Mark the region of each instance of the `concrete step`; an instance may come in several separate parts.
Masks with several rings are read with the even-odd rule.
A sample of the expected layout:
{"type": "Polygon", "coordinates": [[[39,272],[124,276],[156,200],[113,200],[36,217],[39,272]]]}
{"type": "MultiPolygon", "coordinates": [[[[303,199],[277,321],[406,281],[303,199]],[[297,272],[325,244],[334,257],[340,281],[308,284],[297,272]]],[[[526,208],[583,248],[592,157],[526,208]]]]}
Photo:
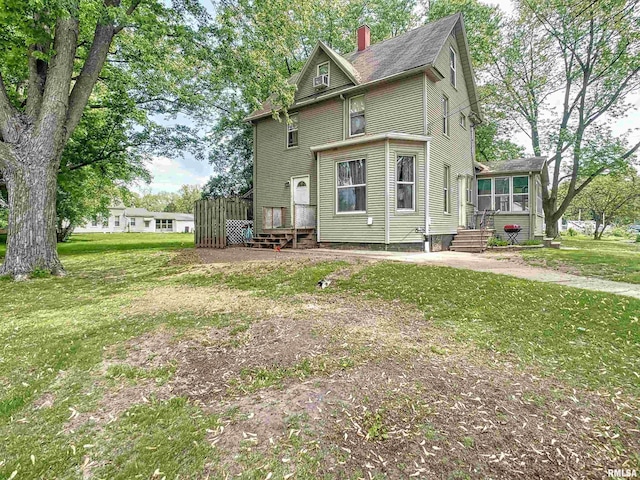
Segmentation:
{"type": "Polygon", "coordinates": [[[474,246],[476,247],[471,247],[467,246],[461,247],[462,246],[454,247],[453,244],[450,248],[451,251],[459,252],[476,253],[481,253],[485,251],[485,248],[474,246]]]}
{"type": "Polygon", "coordinates": [[[487,246],[487,242],[473,241],[464,241],[454,240],[451,244],[451,246],[456,247],[479,247],[483,248],[487,246]]]}

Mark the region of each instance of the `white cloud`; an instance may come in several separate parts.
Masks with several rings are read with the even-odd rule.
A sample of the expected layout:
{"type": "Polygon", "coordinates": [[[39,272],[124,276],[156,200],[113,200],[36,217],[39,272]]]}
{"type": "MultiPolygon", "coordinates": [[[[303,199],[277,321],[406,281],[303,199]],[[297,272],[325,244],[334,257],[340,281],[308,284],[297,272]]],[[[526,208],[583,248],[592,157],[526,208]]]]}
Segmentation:
{"type": "Polygon", "coordinates": [[[211,168],[207,165],[190,159],[175,159],[163,156],[153,156],[147,164],[147,166],[152,176],[151,185],[139,184],[137,190],[145,189],[150,187],[153,193],[157,193],[162,191],[173,192],[177,191],[181,186],[186,184],[203,186],[209,178],[208,171],[211,168]]]}

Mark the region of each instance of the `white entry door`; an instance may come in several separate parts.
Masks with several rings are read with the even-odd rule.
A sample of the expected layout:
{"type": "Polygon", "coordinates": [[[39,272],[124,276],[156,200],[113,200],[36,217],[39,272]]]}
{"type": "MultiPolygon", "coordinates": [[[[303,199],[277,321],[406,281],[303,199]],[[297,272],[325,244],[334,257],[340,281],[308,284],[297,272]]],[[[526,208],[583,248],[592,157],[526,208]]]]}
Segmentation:
{"type": "Polygon", "coordinates": [[[310,176],[302,176],[300,177],[293,177],[291,180],[291,206],[292,224],[295,224],[295,228],[302,228],[315,226],[315,214],[310,206],[310,176]]]}
{"type": "Polygon", "coordinates": [[[467,228],[467,209],[466,211],[467,203],[467,197],[466,199],[467,191],[467,184],[466,186],[467,178],[464,176],[460,176],[458,179],[458,186],[459,220],[459,226],[467,228]]]}

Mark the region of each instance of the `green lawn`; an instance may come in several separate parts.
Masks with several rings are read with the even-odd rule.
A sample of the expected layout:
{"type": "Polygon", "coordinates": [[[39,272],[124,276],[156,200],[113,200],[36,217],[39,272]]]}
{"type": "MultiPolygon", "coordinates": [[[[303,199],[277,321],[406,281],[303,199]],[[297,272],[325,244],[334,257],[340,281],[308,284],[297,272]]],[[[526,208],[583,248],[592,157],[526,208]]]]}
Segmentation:
{"type": "Polygon", "coordinates": [[[591,276],[622,282],[640,284],[640,243],[635,243],[630,240],[613,237],[605,237],[601,240],[596,241],[589,237],[579,236],[581,237],[562,237],[562,249],[539,249],[523,251],[523,258],[531,264],[541,264],[553,268],[563,269],[580,275],[591,276]]]}
{"type": "MultiPolygon", "coordinates": [[[[0,278],[0,478],[48,478],[204,478],[222,478],[237,466],[243,478],[281,478],[295,466],[296,478],[335,478],[336,472],[322,468],[340,456],[331,449],[344,432],[304,441],[304,431],[312,438],[310,415],[286,416],[283,436],[263,451],[251,448],[251,434],[244,432],[242,455],[224,458],[224,446],[210,440],[223,424],[231,430],[241,409],[291,382],[322,382],[339,372],[348,372],[363,365],[414,360],[475,352],[469,359],[492,371],[495,362],[506,362],[489,376],[499,382],[507,370],[526,370],[566,386],[568,396],[594,391],[616,395],[633,405],[640,396],[640,300],[461,270],[380,262],[337,278],[327,290],[317,291],[316,281],[349,267],[345,262],[306,262],[265,263],[225,268],[196,266],[183,249],[194,245],[190,236],[179,234],[76,235],[59,250],[68,275],[64,278],[40,278],[20,283],[0,278]],[[203,385],[191,385],[173,396],[165,393],[176,375],[185,375],[179,360],[217,345],[213,354],[232,353],[255,340],[264,334],[265,360],[255,367],[250,364],[254,349],[242,359],[250,362],[221,383],[207,381],[222,389],[225,406],[239,400],[241,407],[202,408],[196,400],[203,385]],[[325,327],[299,336],[310,344],[290,359],[286,349],[274,357],[282,337],[268,337],[291,317],[334,303],[341,305],[325,327]],[[143,365],[116,363],[130,360],[131,341],[151,332],[167,332],[169,345],[151,350],[143,365]],[[351,330],[346,318],[375,315],[379,302],[399,306],[393,315],[381,315],[391,330],[374,338],[375,329],[351,330]],[[413,339],[390,343],[407,324],[402,312],[418,311],[425,331],[413,339]],[[164,349],[195,339],[200,347],[181,350],[174,363],[153,364],[164,349]],[[101,423],[98,418],[129,387],[133,397],[113,419],[101,423]],[[211,296],[211,301],[198,301],[199,292],[188,303],[183,298],[197,291],[211,296]],[[215,297],[225,291],[229,306],[215,307],[215,297]],[[251,333],[260,321],[266,321],[267,329],[251,333]],[[440,338],[451,338],[452,345],[439,345],[440,338]],[[188,261],[175,261],[178,253],[188,261]]],[[[385,409],[373,414],[363,411],[363,424],[378,441],[372,448],[385,444],[385,409]]],[[[489,461],[478,452],[438,467],[454,473],[489,461]]],[[[638,463],[627,443],[636,441],[624,433],[606,449],[638,463]]],[[[423,392],[404,406],[415,411],[423,392]]],[[[359,478],[363,471],[351,470],[343,478],[359,478]]],[[[464,437],[464,446],[485,440],[464,437]]],[[[371,392],[365,393],[357,402],[371,402],[371,392]]],[[[493,472],[479,467],[485,477],[493,472]]],[[[209,370],[199,369],[205,379],[209,370]]]]}

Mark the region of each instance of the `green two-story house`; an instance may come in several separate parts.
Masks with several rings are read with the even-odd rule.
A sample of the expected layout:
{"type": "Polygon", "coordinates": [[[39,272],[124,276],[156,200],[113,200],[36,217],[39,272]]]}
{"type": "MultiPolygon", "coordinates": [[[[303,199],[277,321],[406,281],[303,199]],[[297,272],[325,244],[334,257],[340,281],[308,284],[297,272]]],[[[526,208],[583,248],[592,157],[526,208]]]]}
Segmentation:
{"type": "Polygon", "coordinates": [[[256,233],[271,232],[284,228],[313,229],[314,239],[321,244],[377,245],[381,248],[437,249],[448,246],[460,227],[467,227],[475,209],[477,184],[474,157],[474,128],[482,119],[462,15],[456,14],[371,46],[369,26],[363,25],[357,31],[357,51],[343,56],[322,42],[318,43],[300,72],[290,80],[296,85],[295,101],[288,108],[288,121],[283,114],[274,119],[274,107],[268,103],[248,117],[254,128],[254,216],[256,233]]]}

